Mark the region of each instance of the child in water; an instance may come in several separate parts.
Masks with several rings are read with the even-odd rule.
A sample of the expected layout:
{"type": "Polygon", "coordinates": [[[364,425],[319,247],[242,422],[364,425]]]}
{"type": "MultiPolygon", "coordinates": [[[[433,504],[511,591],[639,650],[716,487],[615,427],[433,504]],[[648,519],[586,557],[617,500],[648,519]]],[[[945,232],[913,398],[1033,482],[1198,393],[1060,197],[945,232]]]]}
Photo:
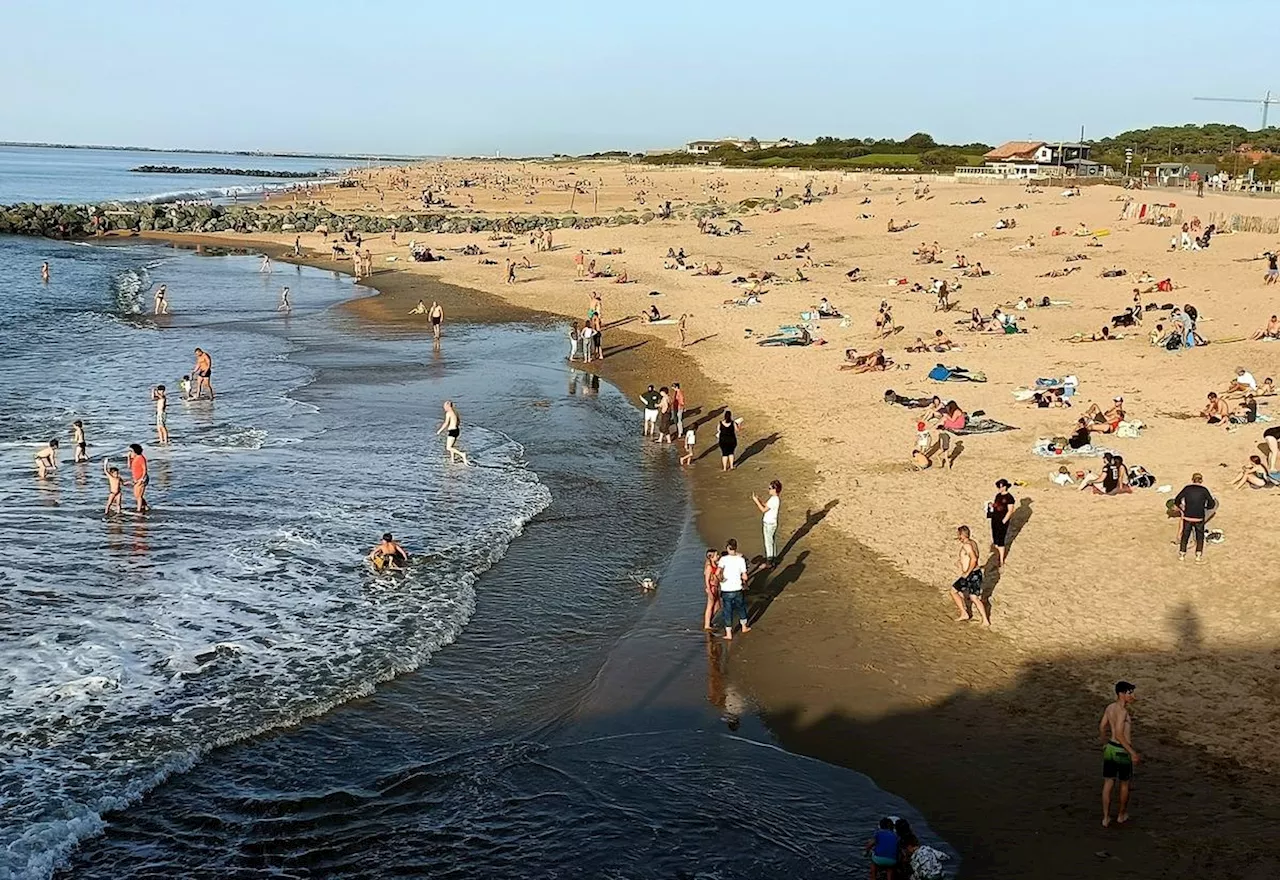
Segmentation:
{"type": "Polygon", "coordinates": [[[866,843],[865,851],[872,859],[872,878],[878,877],[882,868],[889,879],[893,879],[898,860],[898,836],[894,829],[894,823],[891,818],[885,817],[880,820],[879,827],[874,833],[873,838],[866,843]]]}
{"type": "Polygon", "coordinates": [[[180,392],[183,399],[190,399],[190,392],[191,384],[189,375],[184,374],[180,382],[180,392]]]}
{"type": "Polygon", "coordinates": [[[50,440],[47,445],[35,454],[35,460],[39,478],[45,478],[49,472],[57,471],[57,452],[59,448],[59,442],[56,438],[50,440]]]}
{"type": "Polygon", "coordinates": [[[169,444],[169,436],[167,428],[167,393],[164,385],[157,385],[152,390],[152,399],[156,405],[156,426],[159,444],[169,444]]]}
{"type": "Polygon", "coordinates": [[[87,451],[87,445],[83,425],[81,420],[77,420],[73,422],[72,432],[73,434],[73,441],[75,445],[74,462],[77,463],[85,462],[88,460],[87,451]]]}
{"type": "Polygon", "coordinates": [[[109,515],[114,505],[117,514],[122,514],[122,480],[118,468],[110,465],[109,460],[104,459],[103,472],[108,482],[109,495],[104,510],[104,516],[109,515]]]}
{"type": "Polygon", "coordinates": [[[696,442],[696,434],[694,428],[690,427],[685,433],[684,444],[685,448],[684,453],[680,459],[680,466],[688,466],[692,464],[696,442]]]}

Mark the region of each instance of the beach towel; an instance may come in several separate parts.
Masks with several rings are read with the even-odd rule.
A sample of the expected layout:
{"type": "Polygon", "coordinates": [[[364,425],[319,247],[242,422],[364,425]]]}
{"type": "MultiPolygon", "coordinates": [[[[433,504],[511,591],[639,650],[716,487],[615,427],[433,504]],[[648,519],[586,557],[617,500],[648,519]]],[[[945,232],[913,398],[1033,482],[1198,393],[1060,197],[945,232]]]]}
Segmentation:
{"type": "Polygon", "coordinates": [[[958,435],[970,435],[994,433],[1017,430],[1016,427],[1005,424],[994,419],[984,417],[970,419],[963,429],[951,432],[958,435]]]}
{"type": "Polygon", "coordinates": [[[1068,447],[1054,447],[1050,439],[1040,438],[1032,448],[1032,453],[1038,456],[1054,458],[1073,457],[1100,457],[1108,452],[1115,454],[1114,450],[1100,446],[1088,445],[1075,449],[1068,447]]]}
{"type": "Polygon", "coordinates": [[[954,381],[987,382],[985,374],[979,371],[971,372],[962,367],[948,367],[938,364],[927,373],[929,379],[939,382],[954,381]]]}

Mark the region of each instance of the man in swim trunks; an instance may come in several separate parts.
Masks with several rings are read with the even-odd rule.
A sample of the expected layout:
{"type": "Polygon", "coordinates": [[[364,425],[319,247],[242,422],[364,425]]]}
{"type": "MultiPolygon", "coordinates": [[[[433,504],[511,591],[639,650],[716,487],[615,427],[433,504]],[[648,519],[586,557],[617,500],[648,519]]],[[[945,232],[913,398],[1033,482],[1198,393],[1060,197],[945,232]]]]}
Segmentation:
{"type": "Polygon", "coordinates": [[[979,565],[979,549],[971,537],[969,526],[963,525],[957,528],[957,540],[960,545],[958,563],[961,574],[952,585],[952,597],[960,613],[956,621],[967,621],[972,620],[971,608],[966,607],[966,598],[972,607],[976,607],[985,626],[990,626],[989,613],[982,597],[983,587],[983,572],[979,565]]]}
{"type": "Polygon", "coordinates": [[[370,552],[368,560],[377,571],[389,570],[402,571],[409,558],[407,551],[393,539],[393,535],[389,532],[383,534],[382,539],[370,552]]]}
{"type": "Polygon", "coordinates": [[[449,453],[451,463],[460,457],[464,466],[469,466],[468,456],[456,445],[460,435],[460,417],[452,401],[446,400],[443,404],[445,416],[441,426],[437,430],[436,435],[447,432],[446,441],[446,449],[449,453]]]}
{"type": "Polygon", "coordinates": [[[126,456],[133,482],[133,492],[135,499],[136,512],[140,514],[146,512],[151,509],[145,498],[146,489],[149,483],[149,472],[147,460],[143,454],[143,450],[140,444],[130,444],[126,456]]]}
{"type": "Polygon", "coordinates": [[[203,397],[202,388],[208,388],[210,401],[214,399],[214,390],[211,383],[211,356],[198,346],[195,350],[195,364],[191,375],[195,378],[195,395],[193,399],[199,400],[203,397]]]}
{"type": "Polygon", "coordinates": [[[434,338],[437,340],[441,337],[441,329],[444,316],[444,309],[434,300],[429,313],[434,338]]]}
{"type": "Polygon", "coordinates": [[[75,445],[74,461],[77,463],[85,462],[88,460],[87,451],[87,446],[83,424],[81,420],[75,420],[72,427],[73,441],[75,445]]]}
{"type": "Polygon", "coordinates": [[[1140,755],[1131,743],[1131,718],[1127,708],[1135,699],[1136,686],[1123,680],[1115,684],[1116,700],[1105,709],[1099,725],[1099,735],[1104,744],[1102,803],[1103,815],[1102,824],[1105,828],[1111,823],[1110,804],[1114,783],[1119,779],[1119,810],[1116,818],[1118,824],[1124,824],[1128,819],[1128,805],[1133,767],[1140,762],[1140,755]]]}
{"type": "Polygon", "coordinates": [[[55,438],[50,440],[46,445],[35,454],[35,461],[39,478],[45,478],[49,473],[57,470],[57,456],[60,442],[55,438]]]}

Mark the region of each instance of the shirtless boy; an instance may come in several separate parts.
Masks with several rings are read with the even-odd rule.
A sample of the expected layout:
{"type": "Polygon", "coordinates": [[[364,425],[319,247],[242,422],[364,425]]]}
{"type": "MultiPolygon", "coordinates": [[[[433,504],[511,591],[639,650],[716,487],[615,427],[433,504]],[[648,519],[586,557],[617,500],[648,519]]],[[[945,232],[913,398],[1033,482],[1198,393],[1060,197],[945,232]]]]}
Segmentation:
{"type": "Polygon", "coordinates": [[[39,478],[45,478],[49,473],[57,470],[57,454],[60,442],[56,439],[51,439],[46,446],[39,450],[35,455],[35,460],[39,478]]]}
{"type": "Polygon", "coordinates": [[[83,424],[81,420],[75,420],[72,427],[73,441],[75,445],[74,462],[77,463],[85,462],[88,460],[87,451],[87,446],[83,424]]]}
{"type": "Polygon", "coordinates": [[[436,436],[447,432],[446,441],[446,449],[449,453],[451,463],[460,457],[464,466],[469,466],[468,456],[456,445],[460,434],[460,417],[452,401],[446,400],[443,405],[445,416],[442,425],[437,429],[436,436]]]}
{"type": "Polygon", "coordinates": [[[169,436],[167,428],[167,397],[165,385],[157,385],[152,390],[152,398],[156,406],[156,425],[159,444],[169,444],[169,436]]]}
{"type": "Polygon", "coordinates": [[[402,571],[409,558],[407,551],[393,539],[393,535],[388,532],[383,535],[381,540],[371,551],[368,557],[369,562],[378,570],[389,570],[402,571]]]}
{"type": "Polygon", "coordinates": [[[104,510],[104,515],[110,515],[113,505],[117,514],[122,514],[122,479],[118,468],[110,465],[109,459],[104,459],[103,466],[103,472],[108,482],[109,493],[104,510]]]}
{"type": "Polygon", "coordinates": [[[960,546],[958,561],[960,575],[952,585],[952,597],[960,613],[958,621],[972,621],[972,611],[966,607],[966,597],[971,606],[977,609],[984,625],[990,627],[990,616],[982,597],[983,587],[983,573],[979,566],[979,549],[971,537],[969,527],[963,525],[957,528],[957,540],[960,546]]]}
{"type": "Polygon", "coordinates": [[[1116,818],[1117,824],[1123,824],[1129,819],[1128,806],[1133,769],[1140,761],[1140,755],[1131,743],[1131,718],[1127,708],[1135,699],[1136,686],[1123,680],[1115,684],[1116,700],[1105,709],[1099,724],[1099,735],[1104,744],[1102,803],[1103,815],[1102,824],[1105,828],[1111,823],[1110,804],[1114,783],[1119,779],[1119,810],[1116,818]]]}

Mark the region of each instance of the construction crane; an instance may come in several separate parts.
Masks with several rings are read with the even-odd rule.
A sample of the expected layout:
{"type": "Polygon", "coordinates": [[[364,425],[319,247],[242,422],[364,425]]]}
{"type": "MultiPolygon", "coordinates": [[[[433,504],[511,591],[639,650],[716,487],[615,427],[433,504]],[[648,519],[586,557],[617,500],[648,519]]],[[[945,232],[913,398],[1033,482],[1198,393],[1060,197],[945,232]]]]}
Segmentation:
{"type": "Polygon", "coordinates": [[[1215,102],[1242,103],[1261,105],[1262,111],[1262,129],[1268,129],[1269,107],[1274,104],[1280,104],[1280,97],[1272,98],[1272,93],[1269,89],[1262,99],[1202,97],[1195,97],[1193,100],[1215,102]]]}

